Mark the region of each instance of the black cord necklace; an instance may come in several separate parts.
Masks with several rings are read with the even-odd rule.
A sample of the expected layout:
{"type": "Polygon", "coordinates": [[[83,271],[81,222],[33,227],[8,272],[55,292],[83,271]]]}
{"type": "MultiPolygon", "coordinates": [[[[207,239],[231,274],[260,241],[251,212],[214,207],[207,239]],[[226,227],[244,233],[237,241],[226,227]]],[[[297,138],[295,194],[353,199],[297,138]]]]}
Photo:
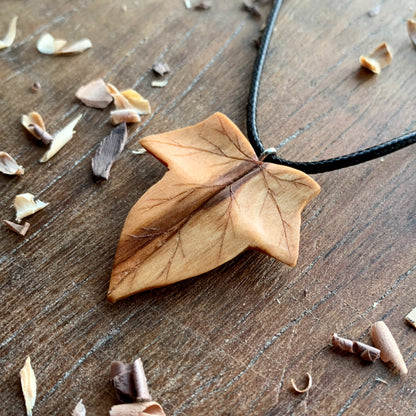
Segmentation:
{"type": "Polygon", "coordinates": [[[352,166],[378,158],[408,146],[416,142],[416,132],[410,133],[381,144],[339,157],[323,160],[311,162],[299,162],[291,161],[278,157],[273,149],[265,149],[259,136],[257,126],[257,104],[262,73],[274,27],[283,1],[281,0],[274,0],[272,7],[267,20],[253,72],[247,109],[247,132],[248,138],[256,153],[263,160],[267,159],[268,162],[288,166],[302,171],[309,174],[313,174],[331,171],[352,166]]]}
{"type": "Polygon", "coordinates": [[[120,237],[109,287],[108,298],[113,302],[141,291],[166,285],[207,272],[226,262],[247,249],[252,248],[262,251],[290,266],[296,266],[299,248],[301,213],[304,207],[320,190],[319,185],[305,173],[324,172],[354,165],[392,152],[415,142],[416,132],[377,146],[334,159],[304,163],[288,161],[275,156],[276,149],[265,149],[258,135],[256,124],[256,108],[261,75],[274,25],[283,0],[275,0],[269,16],[253,74],[248,107],[248,140],[236,125],[222,113],[216,113],[196,125],[147,137],[140,140],[141,145],[168,167],[169,171],[138,200],[128,215],[120,237]]]}

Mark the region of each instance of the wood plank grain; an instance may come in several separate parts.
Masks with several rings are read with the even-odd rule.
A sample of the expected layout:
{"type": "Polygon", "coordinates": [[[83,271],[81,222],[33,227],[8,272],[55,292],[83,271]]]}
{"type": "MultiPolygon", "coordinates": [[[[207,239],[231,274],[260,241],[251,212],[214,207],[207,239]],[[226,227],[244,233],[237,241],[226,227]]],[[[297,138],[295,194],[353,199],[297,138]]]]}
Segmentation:
{"type": "MultiPolygon", "coordinates": [[[[414,306],[416,268],[415,151],[412,147],[363,165],[313,177],[322,187],[322,194],[304,210],[298,266],[292,269],[260,253],[246,252],[210,273],[110,305],[105,299],[116,246],[124,219],[134,202],[165,173],[165,168],[149,155],[133,155],[140,138],[197,123],[216,111],[225,112],[244,132],[246,99],[256,50],[251,46],[263,22],[250,18],[237,0],[213,2],[212,9],[203,13],[185,9],[182,1],[147,0],[116,2],[101,0],[46,0],[42,2],[3,0],[0,28],[4,32],[12,15],[19,15],[17,37],[11,48],[0,51],[1,89],[0,150],[10,152],[27,170],[21,178],[0,177],[0,210],[3,219],[13,219],[12,201],[16,193],[31,192],[51,205],[30,218],[31,228],[24,239],[0,227],[0,264],[1,316],[0,361],[3,369],[0,390],[1,407],[12,413],[25,412],[17,374],[29,354],[40,386],[34,415],[69,414],[81,397],[90,415],[106,414],[115,401],[108,378],[110,360],[142,357],[152,393],[170,415],[383,415],[409,416],[415,407],[416,331],[404,323],[404,317],[414,306]],[[90,160],[102,138],[110,132],[109,112],[84,107],[73,97],[78,86],[100,76],[122,88],[135,88],[152,103],[152,113],[142,124],[129,126],[129,141],[106,184],[96,185],[91,176],[90,160]],[[397,378],[384,363],[364,364],[356,357],[337,353],[329,345],[332,332],[370,343],[369,325],[382,318],[395,335],[409,369],[408,378],[397,378]],[[46,149],[27,136],[19,122],[21,114],[35,110],[42,114],[52,134],[79,113],[84,114],[73,140],[45,165],[37,163],[46,149]],[[36,49],[36,41],[44,30],[71,40],[89,36],[94,48],[72,58],[41,56],[36,49]],[[151,88],[153,62],[164,58],[172,68],[166,88],[151,88]],[[307,370],[313,377],[313,388],[305,395],[294,395],[290,387],[291,377],[301,383],[307,370]],[[43,86],[38,95],[29,91],[34,80],[43,86]]],[[[258,128],[266,146],[277,145],[281,156],[296,160],[315,160],[352,152],[415,129],[416,84],[414,80],[416,53],[406,34],[405,20],[413,14],[411,1],[383,0],[380,14],[371,18],[366,14],[375,4],[369,0],[305,2],[295,0],[284,2],[268,56],[260,92],[258,128]],[[359,68],[358,55],[369,52],[384,40],[392,46],[394,62],[377,77],[359,68]]],[[[265,17],[268,5],[260,8],[265,17]]]]}

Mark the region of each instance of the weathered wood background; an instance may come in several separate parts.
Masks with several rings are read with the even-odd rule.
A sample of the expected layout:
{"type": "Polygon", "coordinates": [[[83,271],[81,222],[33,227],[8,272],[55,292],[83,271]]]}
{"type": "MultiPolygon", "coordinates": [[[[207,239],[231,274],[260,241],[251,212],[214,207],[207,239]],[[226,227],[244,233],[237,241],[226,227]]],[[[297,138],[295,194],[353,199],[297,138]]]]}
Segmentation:
{"type": "MultiPolygon", "coordinates": [[[[165,173],[165,168],[150,155],[133,155],[142,137],[199,122],[217,110],[225,113],[245,131],[245,109],[251,72],[256,53],[252,44],[262,24],[241,9],[241,0],[213,1],[211,11],[186,10],[181,0],[44,0],[1,0],[0,31],[5,33],[12,15],[19,15],[17,38],[11,48],[0,51],[0,150],[10,152],[27,170],[22,178],[0,176],[0,218],[13,219],[13,196],[28,191],[51,205],[28,220],[32,226],[24,239],[0,227],[1,338],[0,343],[1,380],[0,393],[1,414],[25,414],[18,373],[29,354],[38,380],[38,397],[34,415],[68,415],[81,397],[89,415],[104,415],[116,401],[107,376],[111,360],[143,359],[152,394],[164,407],[168,415],[414,415],[416,404],[416,330],[404,323],[404,317],[416,304],[416,256],[415,233],[416,179],[415,146],[354,168],[313,176],[322,185],[322,193],[304,210],[299,263],[293,270],[264,255],[248,251],[215,271],[165,288],[143,293],[113,305],[105,299],[117,241],[126,215],[136,200],[165,173]],[[73,95],[79,86],[99,76],[123,89],[133,87],[151,101],[153,113],[142,124],[129,126],[129,141],[108,182],[98,185],[92,180],[90,160],[100,140],[110,132],[109,112],[84,107],[73,95]],[[335,353],[329,344],[333,331],[357,340],[370,341],[369,326],[377,320],[385,320],[395,336],[410,370],[407,378],[397,377],[382,361],[367,366],[357,357],[335,353]],[[35,110],[42,114],[52,134],[78,114],[84,114],[73,140],[45,165],[37,163],[44,152],[21,128],[20,115],[35,110]],[[52,57],[39,54],[35,42],[44,31],[72,40],[90,37],[93,49],[74,57],[52,57]],[[160,58],[166,59],[172,69],[165,89],[151,89],[151,65],[160,58]],[[290,378],[302,385],[306,371],[313,375],[313,388],[305,395],[295,395],[290,388],[290,378]],[[35,80],[43,85],[38,95],[29,89],[35,80]]],[[[416,128],[416,51],[407,37],[405,20],[413,15],[414,2],[402,0],[308,1],[284,1],[266,64],[259,104],[259,129],[266,146],[280,144],[279,152],[288,159],[313,160],[340,155],[379,143],[416,128]],[[377,77],[359,68],[358,55],[369,52],[386,40],[394,51],[393,63],[377,77]],[[367,13],[377,2],[383,5],[378,15],[370,18],[367,13]]],[[[266,17],[269,5],[260,9],[266,17]]]]}

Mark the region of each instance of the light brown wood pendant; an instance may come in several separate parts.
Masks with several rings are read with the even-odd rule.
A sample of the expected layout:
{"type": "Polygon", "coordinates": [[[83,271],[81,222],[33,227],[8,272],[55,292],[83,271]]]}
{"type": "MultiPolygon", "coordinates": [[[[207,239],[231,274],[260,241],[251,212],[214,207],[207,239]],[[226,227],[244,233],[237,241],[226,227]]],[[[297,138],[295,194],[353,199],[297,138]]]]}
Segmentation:
{"type": "Polygon", "coordinates": [[[168,285],[207,272],[228,261],[249,248],[258,249],[291,266],[295,265],[298,257],[301,216],[302,209],[320,190],[319,185],[303,172],[287,167],[260,161],[248,141],[235,124],[221,113],[216,113],[199,124],[174,131],[143,138],[139,143],[169,168],[168,172],[138,200],[129,213],[122,231],[115,258],[108,295],[108,299],[113,302],[145,290],[168,285]]]}

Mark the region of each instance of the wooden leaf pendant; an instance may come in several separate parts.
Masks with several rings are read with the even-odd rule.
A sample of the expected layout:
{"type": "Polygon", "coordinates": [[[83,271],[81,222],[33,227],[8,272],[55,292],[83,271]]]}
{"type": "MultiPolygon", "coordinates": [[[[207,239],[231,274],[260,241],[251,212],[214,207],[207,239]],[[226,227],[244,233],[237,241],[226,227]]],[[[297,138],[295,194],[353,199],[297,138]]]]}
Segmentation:
{"type": "Polygon", "coordinates": [[[249,142],[237,127],[224,114],[216,113],[199,124],[174,131],[143,138],[139,143],[169,168],[168,172],[138,200],[129,213],[123,227],[115,258],[108,295],[108,299],[113,302],[144,290],[163,286],[207,272],[228,261],[248,248],[258,249],[291,266],[295,266],[298,256],[300,228],[300,214],[304,207],[320,190],[319,185],[303,172],[288,167],[259,161],[249,142]]]}

